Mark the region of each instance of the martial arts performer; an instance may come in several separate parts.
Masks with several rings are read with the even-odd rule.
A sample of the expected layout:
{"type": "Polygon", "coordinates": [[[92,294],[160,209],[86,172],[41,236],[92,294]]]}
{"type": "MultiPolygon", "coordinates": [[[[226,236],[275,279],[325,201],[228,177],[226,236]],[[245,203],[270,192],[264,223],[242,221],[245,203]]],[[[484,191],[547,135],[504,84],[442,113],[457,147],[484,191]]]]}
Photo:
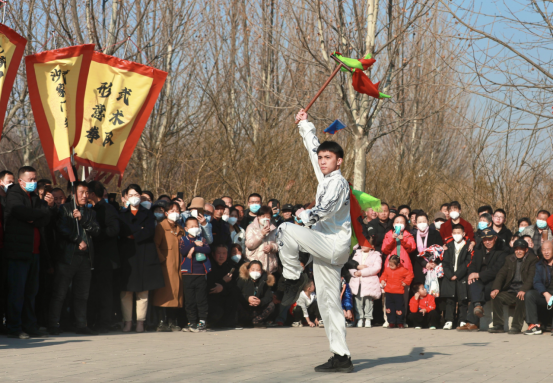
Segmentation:
{"type": "Polygon", "coordinates": [[[354,368],[346,342],[346,334],[345,321],[340,299],[341,279],[341,268],[348,260],[351,241],[350,192],[348,183],[339,170],[345,155],[340,145],[333,141],[319,142],[314,125],[307,121],[307,114],[302,108],[295,118],[299,121],[299,129],[319,183],[316,198],[316,205],[310,210],[300,210],[295,213],[304,223],[304,227],[284,222],[279,228],[277,236],[281,261],[283,265],[284,288],[283,305],[292,305],[300,288],[302,268],[299,259],[299,251],[308,252],[313,258],[314,278],[317,292],[319,309],[330,345],[330,350],[334,354],[327,363],[315,367],[315,372],[352,372],[354,368]]]}

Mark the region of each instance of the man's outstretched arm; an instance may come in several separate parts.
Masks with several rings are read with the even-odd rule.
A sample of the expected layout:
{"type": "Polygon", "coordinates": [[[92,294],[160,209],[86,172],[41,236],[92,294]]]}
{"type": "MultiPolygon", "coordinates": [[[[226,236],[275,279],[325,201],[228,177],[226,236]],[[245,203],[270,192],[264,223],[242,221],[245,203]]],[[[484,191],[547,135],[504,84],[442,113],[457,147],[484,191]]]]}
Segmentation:
{"type": "Polygon", "coordinates": [[[315,127],[312,123],[307,120],[307,114],[302,108],[296,116],[296,120],[300,121],[298,125],[300,134],[302,136],[304,144],[307,150],[315,172],[318,182],[321,183],[324,178],[324,176],[319,167],[318,160],[317,150],[320,144],[319,140],[316,135],[316,131],[315,127]]]}

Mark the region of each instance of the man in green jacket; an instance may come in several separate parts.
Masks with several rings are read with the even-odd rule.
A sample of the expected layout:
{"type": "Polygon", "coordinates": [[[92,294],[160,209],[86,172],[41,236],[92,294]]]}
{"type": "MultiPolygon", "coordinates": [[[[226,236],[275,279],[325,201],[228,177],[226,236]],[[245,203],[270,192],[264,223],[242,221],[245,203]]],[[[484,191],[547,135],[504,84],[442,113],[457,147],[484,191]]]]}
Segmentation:
{"type": "Polygon", "coordinates": [[[532,289],[536,265],[538,258],[532,253],[528,252],[528,243],[520,238],[513,243],[514,254],[509,255],[506,259],[505,263],[498,273],[492,287],[492,291],[490,295],[493,300],[493,327],[489,329],[489,333],[500,333],[504,332],[503,306],[515,304],[515,314],[508,334],[518,334],[521,332],[525,316],[525,308],[524,297],[527,291],[532,289]]]}

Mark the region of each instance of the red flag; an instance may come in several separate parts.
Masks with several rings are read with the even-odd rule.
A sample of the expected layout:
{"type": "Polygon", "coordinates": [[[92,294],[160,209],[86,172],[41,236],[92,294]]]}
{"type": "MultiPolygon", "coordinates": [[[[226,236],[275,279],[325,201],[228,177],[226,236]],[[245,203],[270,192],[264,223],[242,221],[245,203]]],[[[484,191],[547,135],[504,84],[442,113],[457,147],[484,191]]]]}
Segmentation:
{"type": "Polygon", "coordinates": [[[359,218],[363,219],[362,218],[362,212],[361,208],[357,199],[353,193],[350,188],[350,213],[352,226],[359,245],[366,247],[373,248],[363,234],[363,229],[361,223],[359,222],[359,218]]]}
{"type": "Polygon", "coordinates": [[[373,84],[366,74],[362,70],[356,69],[352,76],[352,83],[353,87],[357,92],[361,93],[366,94],[375,98],[380,98],[381,96],[378,87],[380,83],[373,84]]]}

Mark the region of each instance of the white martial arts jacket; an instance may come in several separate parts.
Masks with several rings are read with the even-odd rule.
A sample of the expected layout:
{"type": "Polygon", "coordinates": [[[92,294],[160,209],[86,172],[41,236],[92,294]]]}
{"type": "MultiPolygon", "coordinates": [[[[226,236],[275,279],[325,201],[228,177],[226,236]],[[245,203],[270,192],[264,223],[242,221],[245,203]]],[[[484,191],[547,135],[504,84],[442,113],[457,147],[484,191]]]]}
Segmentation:
{"type": "Polygon", "coordinates": [[[335,237],[335,251],[341,250],[349,254],[351,239],[350,194],[349,185],[347,181],[342,175],[340,170],[336,170],[325,176],[324,176],[319,167],[318,162],[317,150],[320,144],[319,140],[316,135],[316,130],[313,124],[303,119],[299,124],[299,130],[313,166],[317,178],[319,183],[317,188],[316,203],[315,207],[300,214],[300,218],[306,226],[311,226],[311,228],[323,234],[335,237]]]}

